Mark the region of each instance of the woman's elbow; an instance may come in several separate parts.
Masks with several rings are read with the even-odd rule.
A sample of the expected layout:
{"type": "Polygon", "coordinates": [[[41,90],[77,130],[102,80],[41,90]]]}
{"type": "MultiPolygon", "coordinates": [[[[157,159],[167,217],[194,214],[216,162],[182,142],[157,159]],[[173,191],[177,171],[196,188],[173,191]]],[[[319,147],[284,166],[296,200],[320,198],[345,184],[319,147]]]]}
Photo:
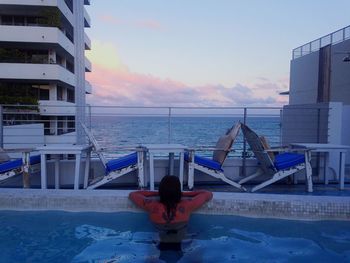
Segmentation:
{"type": "Polygon", "coordinates": [[[207,201],[210,201],[213,197],[213,193],[208,191],[207,194],[207,201]]]}
{"type": "Polygon", "coordinates": [[[129,195],[129,199],[133,201],[135,200],[137,193],[135,192],[130,192],[129,195]]]}

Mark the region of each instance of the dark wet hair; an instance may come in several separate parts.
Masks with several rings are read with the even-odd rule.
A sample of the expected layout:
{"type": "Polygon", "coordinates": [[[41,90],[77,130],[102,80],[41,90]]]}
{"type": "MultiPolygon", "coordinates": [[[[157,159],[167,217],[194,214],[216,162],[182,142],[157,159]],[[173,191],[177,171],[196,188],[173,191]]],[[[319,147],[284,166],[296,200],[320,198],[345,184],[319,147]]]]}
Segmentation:
{"type": "Polygon", "coordinates": [[[160,202],[166,206],[168,220],[171,221],[175,216],[176,208],[177,204],[181,201],[181,197],[182,193],[181,190],[181,186],[179,178],[175,176],[171,176],[167,175],[168,176],[163,177],[161,181],[159,186],[159,190],[160,202]]]}

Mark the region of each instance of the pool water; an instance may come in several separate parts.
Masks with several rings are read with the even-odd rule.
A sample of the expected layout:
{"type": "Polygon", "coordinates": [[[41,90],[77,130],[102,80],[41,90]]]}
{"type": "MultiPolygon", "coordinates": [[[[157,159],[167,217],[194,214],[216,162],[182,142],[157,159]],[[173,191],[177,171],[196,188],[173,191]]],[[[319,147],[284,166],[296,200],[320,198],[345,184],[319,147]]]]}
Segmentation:
{"type": "Polygon", "coordinates": [[[146,214],[140,213],[79,213],[57,212],[7,212],[0,212],[0,262],[7,262],[350,262],[350,222],[340,221],[299,221],[268,219],[256,219],[241,217],[227,216],[193,215],[189,225],[187,238],[182,242],[182,251],[161,251],[157,248],[158,236],[146,214]]]}

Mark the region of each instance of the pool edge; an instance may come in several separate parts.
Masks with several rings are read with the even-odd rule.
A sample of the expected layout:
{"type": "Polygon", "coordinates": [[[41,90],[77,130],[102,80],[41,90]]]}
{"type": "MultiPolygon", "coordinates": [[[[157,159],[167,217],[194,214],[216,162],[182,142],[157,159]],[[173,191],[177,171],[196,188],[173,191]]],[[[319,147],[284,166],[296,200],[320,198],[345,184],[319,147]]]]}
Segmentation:
{"type": "MultiPolygon", "coordinates": [[[[299,220],[350,220],[350,197],[346,196],[316,196],[281,194],[263,194],[215,192],[214,197],[211,201],[195,212],[200,214],[223,215],[231,215],[258,218],[273,218],[299,220]]],[[[142,212],[128,198],[129,190],[50,190],[28,189],[0,189],[0,210],[25,211],[46,211],[51,210],[75,212],[142,212]]]]}

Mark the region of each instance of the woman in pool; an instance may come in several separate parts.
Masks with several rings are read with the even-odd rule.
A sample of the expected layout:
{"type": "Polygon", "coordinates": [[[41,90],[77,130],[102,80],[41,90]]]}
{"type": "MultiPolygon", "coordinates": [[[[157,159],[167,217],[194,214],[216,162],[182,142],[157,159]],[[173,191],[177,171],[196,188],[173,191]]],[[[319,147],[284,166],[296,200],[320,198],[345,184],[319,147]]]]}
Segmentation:
{"type": "Polygon", "coordinates": [[[160,183],[158,192],[154,191],[136,191],[130,193],[129,197],[135,204],[148,212],[151,220],[159,231],[160,240],[159,249],[164,250],[170,249],[181,250],[181,242],[185,237],[187,224],[189,220],[191,212],[200,207],[205,203],[212,199],[213,194],[211,192],[203,190],[187,192],[181,192],[181,186],[178,177],[174,176],[164,176],[160,183]]]}

